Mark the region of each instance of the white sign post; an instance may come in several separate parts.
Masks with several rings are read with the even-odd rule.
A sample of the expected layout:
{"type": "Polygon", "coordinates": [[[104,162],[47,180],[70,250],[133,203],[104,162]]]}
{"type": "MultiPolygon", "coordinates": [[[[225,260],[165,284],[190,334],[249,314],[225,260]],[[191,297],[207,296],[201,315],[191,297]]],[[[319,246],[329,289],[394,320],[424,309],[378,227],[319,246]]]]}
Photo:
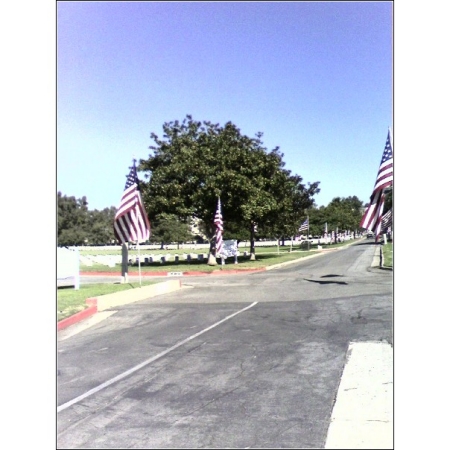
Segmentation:
{"type": "Polygon", "coordinates": [[[238,264],[237,256],[240,254],[237,245],[237,240],[224,240],[223,243],[223,247],[222,251],[220,255],[216,255],[221,258],[221,264],[223,265],[225,264],[225,260],[227,257],[234,256],[235,260],[235,264],[238,264]]]}

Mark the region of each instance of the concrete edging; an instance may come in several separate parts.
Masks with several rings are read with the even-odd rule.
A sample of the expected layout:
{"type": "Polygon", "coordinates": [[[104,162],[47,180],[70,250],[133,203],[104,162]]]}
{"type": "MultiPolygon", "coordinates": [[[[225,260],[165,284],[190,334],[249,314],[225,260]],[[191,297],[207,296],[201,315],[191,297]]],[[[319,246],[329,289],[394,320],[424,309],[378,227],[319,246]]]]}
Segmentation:
{"type": "Polygon", "coordinates": [[[172,292],[181,289],[181,280],[170,280],[146,286],[142,286],[134,289],[129,289],[111,294],[107,294],[97,297],[86,299],[86,303],[89,307],[69,317],[62,320],[57,323],[57,330],[59,331],[66,328],[87,318],[98,312],[106,310],[113,307],[119,306],[154,297],[163,294],[172,292]]]}
{"type": "Polygon", "coordinates": [[[64,319],[63,319],[57,323],[57,331],[59,331],[66,328],[87,318],[97,313],[97,307],[96,305],[92,305],[86,309],[64,319]]]}
{"type": "Polygon", "coordinates": [[[163,294],[172,292],[181,288],[181,280],[176,280],[174,279],[146,286],[142,286],[138,288],[130,289],[110,294],[106,294],[95,298],[87,299],[86,301],[96,305],[98,311],[103,311],[112,307],[123,305],[150,298],[163,294]]]}

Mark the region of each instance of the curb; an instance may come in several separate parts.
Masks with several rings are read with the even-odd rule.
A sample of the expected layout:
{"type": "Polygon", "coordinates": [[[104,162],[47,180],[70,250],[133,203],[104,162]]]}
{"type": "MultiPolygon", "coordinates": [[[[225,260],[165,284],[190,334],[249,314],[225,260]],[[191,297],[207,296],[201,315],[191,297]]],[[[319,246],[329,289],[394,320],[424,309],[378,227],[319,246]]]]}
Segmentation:
{"type": "Polygon", "coordinates": [[[100,311],[104,311],[110,308],[135,302],[178,290],[182,288],[181,280],[169,280],[147,286],[140,287],[135,289],[129,289],[111,294],[107,294],[97,297],[85,299],[88,308],[62,320],[57,323],[57,331],[60,331],[93,315],[100,311]]]}
{"type": "Polygon", "coordinates": [[[94,298],[88,298],[85,303],[96,305],[98,311],[103,311],[113,307],[119,306],[154,297],[163,294],[172,292],[181,289],[181,280],[171,280],[133,289],[129,289],[111,294],[107,294],[94,298]]]}
{"type": "Polygon", "coordinates": [[[58,331],[62,330],[91,316],[97,313],[97,307],[98,306],[94,305],[89,307],[88,308],[62,320],[57,323],[57,331],[58,331]]]}

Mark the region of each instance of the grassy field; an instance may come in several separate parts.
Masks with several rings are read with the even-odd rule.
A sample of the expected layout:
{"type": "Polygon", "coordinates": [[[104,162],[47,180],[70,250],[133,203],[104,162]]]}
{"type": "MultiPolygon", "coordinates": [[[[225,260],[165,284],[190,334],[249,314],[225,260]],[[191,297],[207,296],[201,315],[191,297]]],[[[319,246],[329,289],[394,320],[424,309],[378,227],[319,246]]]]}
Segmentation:
{"type": "MultiPolygon", "coordinates": [[[[185,253],[198,254],[202,253],[207,254],[210,250],[207,248],[196,249],[188,248],[182,248],[178,249],[171,249],[167,250],[155,249],[150,250],[142,249],[139,251],[136,249],[129,249],[128,252],[129,257],[137,256],[140,252],[141,256],[145,254],[166,255],[168,254],[173,255],[177,254],[181,255],[185,253]]],[[[121,248],[116,248],[113,250],[107,249],[84,247],[79,247],[80,256],[107,255],[121,255],[121,248]]],[[[286,241],[286,245],[277,247],[278,246],[257,246],[255,251],[256,255],[267,253],[289,253],[291,250],[290,244],[286,241]]],[[[321,246],[324,248],[334,248],[354,242],[353,240],[335,244],[325,244],[321,246]]],[[[292,251],[308,251],[306,243],[299,246],[300,245],[296,244],[292,246],[292,251]]],[[[242,254],[250,251],[250,247],[248,246],[239,245],[239,252],[242,254]]],[[[309,249],[317,249],[317,245],[312,245],[309,249]]]]}
{"type": "MultiPolygon", "coordinates": [[[[255,260],[251,261],[249,256],[238,256],[238,264],[235,264],[233,257],[227,258],[224,265],[220,264],[220,260],[217,260],[217,265],[207,265],[207,255],[202,262],[195,260],[189,262],[185,260],[181,260],[177,263],[171,261],[163,263],[159,262],[150,263],[146,264],[142,261],[140,267],[141,273],[162,272],[188,272],[193,271],[210,272],[218,270],[233,270],[256,269],[297,259],[304,257],[317,252],[309,251],[292,251],[294,252],[266,253],[258,253],[255,260]]],[[[118,264],[113,267],[97,264],[93,264],[92,266],[80,265],[80,270],[87,273],[92,272],[107,272],[116,273],[119,277],[121,274],[121,265],[118,264]]],[[[138,274],[139,270],[139,265],[128,265],[128,274],[138,274]]]]}
{"type": "MultiPolygon", "coordinates": [[[[256,259],[252,262],[249,255],[244,256],[245,251],[249,252],[249,248],[245,247],[239,248],[238,264],[235,264],[233,257],[227,258],[222,266],[218,258],[217,265],[211,266],[207,264],[208,253],[208,249],[186,250],[182,251],[172,250],[154,251],[156,250],[142,250],[139,252],[133,249],[128,251],[128,259],[133,259],[139,256],[141,261],[140,267],[141,273],[157,272],[161,271],[168,272],[185,272],[194,271],[211,272],[217,270],[233,270],[256,269],[304,257],[309,255],[318,250],[317,245],[311,247],[309,251],[305,248],[301,248],[297,245],[292,247],[292,252],[290,245],[285,246],[257,247],[255,253],[256,259]],[[171,256],[170,260],[166,262],[160,262],[159,257],[157,262],[146,263],[144,258],[152,254],[162,256],[171,256]],[[190,262],[183,258],[184,251],[193,255],[204,254],[203,262],[196,260],[196,256],[190,262]],[[173,255],[178,255],[180,260],[176,263],[174,260],[173,255]]],[[[91,266],[81,263],[80,270],[87,273],[92,272],[109,272],[121,275],[121,265],[117,263],[114,267],[110,267],[93,262],[91,266]]],[[[97,255],[121,255],[121,250],[94,250],[87,248],[82,248],[79,255],[87,257],[97,255]]],[[[128,274],[134,274],[139,272],[139,264],[128,265],[128,274]]],[[[349,242],[321,246],[323,249],[336,248],[348,244],[349,242]]]]}
{"type": "Polygon", "coordinates": [[[393,268],[393,244],[392,242],[388,242],[382,246],[383,258],[383,266],[389,268],[393,268]]]}

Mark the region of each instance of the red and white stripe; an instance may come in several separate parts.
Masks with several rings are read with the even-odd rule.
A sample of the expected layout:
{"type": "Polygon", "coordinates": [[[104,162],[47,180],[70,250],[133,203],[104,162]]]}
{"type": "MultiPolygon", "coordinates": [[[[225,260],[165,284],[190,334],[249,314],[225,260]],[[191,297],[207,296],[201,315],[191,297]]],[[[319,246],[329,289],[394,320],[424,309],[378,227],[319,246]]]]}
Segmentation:
{"type": "Polygon", "coordinates": [[[139,188],[139,182],[137,178],[135,166],[133,164],[128,178],[114,222],[114,233],[117,240],[122,244],[128,242],[144,242],[148,240],[150,236],[150,224],[141,196],[139,188]]]}
{"type": "Polygon", "coordinates": [[[214,222],[216,229],[216,256],[220,256],[222,254],[223,248],[223,220],[221,210],[221,206],[220,197],[218,200],[217,209],[215,215],[214,222]]]}

